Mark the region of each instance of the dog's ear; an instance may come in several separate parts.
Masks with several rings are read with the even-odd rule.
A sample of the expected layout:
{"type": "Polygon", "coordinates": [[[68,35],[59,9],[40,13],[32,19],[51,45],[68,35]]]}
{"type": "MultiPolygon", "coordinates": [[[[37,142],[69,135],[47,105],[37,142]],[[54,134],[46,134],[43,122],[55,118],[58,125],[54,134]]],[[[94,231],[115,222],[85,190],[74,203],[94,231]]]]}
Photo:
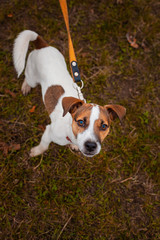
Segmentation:
{"type": "Polygon", "coordinates": [[[118,117],[120,120],[121,122],[126,113],[126,108],[120,105],[105,105],[104,107],[106,108],[110,116],[111,120],[113,120],[118,117]]]}
{"type": "Polygon", "coordinates": [[[78,108],[84,104],[84,101],[81,100],[73,97],[65,97],[62,99],[62,103],[63,109],[64,110],[63,117],[69,112],[69,113],[73,114],[78,108]]]}

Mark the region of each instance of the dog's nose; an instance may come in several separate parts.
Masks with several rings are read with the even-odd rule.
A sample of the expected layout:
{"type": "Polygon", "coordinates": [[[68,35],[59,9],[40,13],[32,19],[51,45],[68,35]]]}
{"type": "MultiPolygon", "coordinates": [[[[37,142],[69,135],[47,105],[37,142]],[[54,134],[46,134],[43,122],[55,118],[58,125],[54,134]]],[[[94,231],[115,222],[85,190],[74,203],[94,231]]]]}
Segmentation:
{"type": "Polygon", "coordinates": [[[96,142],[92,142],[89,141],[85,142],[85,147],[87,151],[91,152],[95,150],[97,146],[97,143],[96,142]]]}

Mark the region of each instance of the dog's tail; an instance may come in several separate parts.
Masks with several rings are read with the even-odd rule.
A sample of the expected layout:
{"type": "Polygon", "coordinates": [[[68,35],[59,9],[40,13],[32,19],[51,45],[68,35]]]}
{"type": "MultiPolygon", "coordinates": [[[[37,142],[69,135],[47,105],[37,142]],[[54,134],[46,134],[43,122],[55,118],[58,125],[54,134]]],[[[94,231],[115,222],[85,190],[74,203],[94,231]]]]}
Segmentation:
{"type": "Polygon", "coordinates": [[[34,41],[34,42],[36,49],[40,49],[48,46],[48,45],[36,32],[28,30],[23,30],[18,36],[15,41],[13,51],[13,58],[14,66],[17,72],[18,76],[19,77],[23,71],[25,66],[25,61],[30,41],[34,41]]]}
{"type": "Polygon", "coordinates": [[[24,30],[26,31],[21,32],[16,39],[14,44],[13,53],[13,58],[14,66],[17,72],[18,76],[18,78],[23,71],[25,66],[25,60],[29,45],[30,40],[31,41],[35,41],[37,39],[38,35],[38,34],[34,32],[29,30],[24,30]]]}

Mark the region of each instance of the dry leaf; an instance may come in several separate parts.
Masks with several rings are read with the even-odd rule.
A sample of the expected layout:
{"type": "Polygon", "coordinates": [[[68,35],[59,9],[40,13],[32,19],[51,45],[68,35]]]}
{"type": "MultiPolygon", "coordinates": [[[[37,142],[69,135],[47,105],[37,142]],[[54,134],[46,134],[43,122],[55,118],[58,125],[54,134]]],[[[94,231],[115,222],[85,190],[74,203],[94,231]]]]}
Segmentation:
{"type": "Polygon", "coordinates": [[[43,131],[45,130],[45,126],[41,125],[37,125],[39,126],[37,127],[43,131]]]}
{"type": "Polygon", "coordinates": [[[122,4],[123,2],[123,0],[117,0],[117,4],[122,4]]]}
{"type": "Polygon", "coordinates": [[[137,49],[139,47],[137,43],[136,44],[136,39],[131,43],[130,44],[132,47],[137,49]]]}
{"type": "Polygon", "coordinates": [[[8,144],[4,142],[0,142],[0,150],[3,151],[3,155],[7,156],[5,155],[7,155],[9,151],[15,151],[20,150],[20,144],[14,144],[8,145],[8,144]]]}
{"type": "Polygon", "coordinates": [[[35,110],[36,106],[34,106],[28,111],[31,113],[35,112],[35,110]]]}
{"type": "Polygon", "coordinates": [[[7,17],[12,18],[13,17],[13,13],[12,15],[11,13],[7,15],[7,17]]]}
{"type": "Polygon", "coordinates": [[[20,144],[12,144],[9,146],[9,150],[14,150],[15,151],[20,150],[20,144]]]}
{"type": "Polygon", "coordinates": [[[83,58],[84,57],[85,57],[89,54],[84,52],[81,54],[83,58]]]}
{"type": "Polygon", "coordinates": [[[14,98],[16,97],[16,94],[8,89],[5,89],[5,93],[8,94],[14,98]]]}
{"type": "Polygon", "coordinates": [[[94,14],[94,9],[90,9],[91,14],[94,14]]]}
{"type": "Polygon", "coordinates": [[[3,155],[7,156],[6,155],[8,154],[8,149],[9,151],[8,146],[5,142],[0,142],[0,150],[3,151],[3,155]]]}
{"type": "Polygon", "coordinates": [[[132,47],[137,49],[139,46],[136,42],[137,41],[136,38],[128,33],[127,32],[126,37],[128,41],[132,47]]]}

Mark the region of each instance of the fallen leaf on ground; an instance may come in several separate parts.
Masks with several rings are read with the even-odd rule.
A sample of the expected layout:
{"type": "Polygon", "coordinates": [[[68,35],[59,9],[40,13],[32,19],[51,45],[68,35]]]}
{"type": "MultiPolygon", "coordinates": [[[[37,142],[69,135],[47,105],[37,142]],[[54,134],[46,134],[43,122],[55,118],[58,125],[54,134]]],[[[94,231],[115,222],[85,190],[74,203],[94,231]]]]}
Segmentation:
{"type": "Polygon", "coordinates": [[[3,151],[3,155],[5,155],[5,157],[8,153],[8,145],[4,142],[0,142],[0,150],[3,151]]]}
{"type": "Polygon", "coordinates": [[[7,15],[10,19],[11,18],[13,17],[13,13],[12,15],[11,13],[7,15]]]}
{"type": "Polygon", "coordinates": [[[8,145],[8,144],[4,142],[0,142],[0,150],[3,151],[3,155],[7,156],[5,155],[7,155],[9,151],[15,151],[20,150],[21,147],[20,144],[14,144],[8,145]]]}
{"type": "Polygon", "coordinates": [[[123,2],[123,0],[117,0],[117,4],[122,4],[123,2]]]}
{"type": "Polygon", "coordinates": [[[9,146],[9,150],[16,150],[14,151],[20,150],[21,146],[20,148],[20,144],[12,144],[9,146]]]}
{"type": "Polygon", "coordinates": [[[89,54],[84,52],[81,54],[83,58],[84,57],[85,57],[89,54]]]}
{"type": "Polygon", "coordinates": [[[41,125],[37,125],[39,126],[37,127],[43,131],[45,130],[45,126],[41,125]]]}
{"type": "Polygon", "coordinates": [[[35,112],[35,110],[36,106],[34,106],[28,111],[31,113],[35,112]]]}
{"type": "Polygon", "coordinates": [[[5,89],[5,93],[8,94],[14,98],[16,97],[16,94],[8,89],[5,89]]]}
{"type": "Polygon", "coordinates": [[[136,42],[137,41],[136,38],[128,33],[127,32],[126,37],[128,41],[132,47],[137,49],[139,46],[136,42]]]}

